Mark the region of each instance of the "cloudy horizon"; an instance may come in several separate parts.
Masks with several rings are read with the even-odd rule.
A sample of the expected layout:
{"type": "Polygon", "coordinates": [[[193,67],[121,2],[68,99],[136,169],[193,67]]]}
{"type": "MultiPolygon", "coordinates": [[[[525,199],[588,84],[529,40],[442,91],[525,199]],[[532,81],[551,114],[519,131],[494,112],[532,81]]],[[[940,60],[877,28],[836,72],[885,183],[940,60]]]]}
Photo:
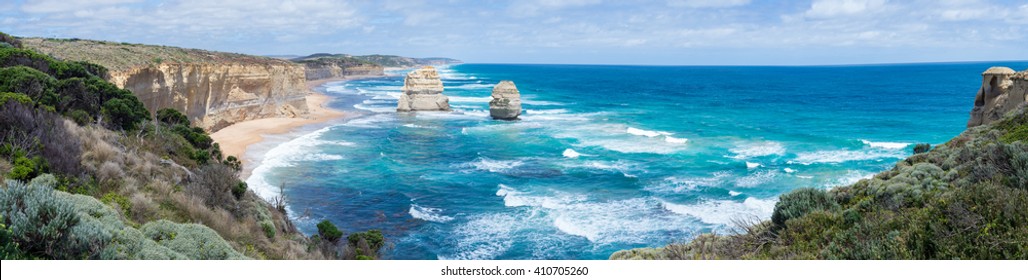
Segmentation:
{"type": "Polygon", "coordinates": [[[787,1],[735,0],[604,1],[600,0],[463,1],[394,1],[160,0],[16,0],[0,2],[0,31],[23,37],[79,38],[174,46],[261,55],[304,55],[313,53],[390,54],[417,57],[450,57],[476,63],[640,64],[652,65],[801,65],[1028,60],[1028,0],[1017,1],[957,0],[934,1],[840,0],[787,1]]]}

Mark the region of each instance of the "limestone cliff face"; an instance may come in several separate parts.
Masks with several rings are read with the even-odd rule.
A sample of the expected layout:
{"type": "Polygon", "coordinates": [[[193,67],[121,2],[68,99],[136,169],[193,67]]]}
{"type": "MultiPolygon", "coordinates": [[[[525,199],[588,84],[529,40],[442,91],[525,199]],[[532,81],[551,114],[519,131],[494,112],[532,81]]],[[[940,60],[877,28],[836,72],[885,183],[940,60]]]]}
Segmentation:
{"type": "Polygon", "coordinates": [[[112,71],[110,75],[113,83],[132,92],[153,112],[163,108],[175,108],[187,115],[194,124],[209,131],[214,131],[238,122],[269,117],[295,117],[308,114],[306,99],[307,92],[304,66],[285,62],[281,63],[229,63],[195,64],[189,63],[152,65],[120,71],[112,71]]]}
{"type": "Polygon", "coordinates": [[[970,118],[967,125],[969,127],[987,124],[1002,118],[1004,114],[1024,104],[1028,103],[1028,70],[1020,72],[1016,72],[1012,69],[1005,67],[991,67],[982,74],[983,78],[983,82],[975,98],[974,106],[970,114],[970,118]]]}
{"type": "Polygon", "coordinates": [[[520,94],[518,90],[513,82],[505,80],[497,84],[494,88],[491,95],[492,99],[489,104],[491,118],[498,119],[510,120],[517,119],[520,114],[522,109],[521,105],[520,94]]]}
{"type": "Polygon", "coordinates": [[[404,85],[398,102],[397,111],[401,112],[412,111],[449,111],[448,97],[442,94],[443,90],[443,85],[438,73],[434,67],[426,66],[410,72],[405,78],[404,85]]]}
{"type": "Polygon", "coordinates": [[[383,67],[375,65],[363,65],[342,67],[338,65],[306,65],[306,76],[308,80],[315,80],[335,78],[340,78],[354,76],[379,76],[384,75],[383,67]]]}

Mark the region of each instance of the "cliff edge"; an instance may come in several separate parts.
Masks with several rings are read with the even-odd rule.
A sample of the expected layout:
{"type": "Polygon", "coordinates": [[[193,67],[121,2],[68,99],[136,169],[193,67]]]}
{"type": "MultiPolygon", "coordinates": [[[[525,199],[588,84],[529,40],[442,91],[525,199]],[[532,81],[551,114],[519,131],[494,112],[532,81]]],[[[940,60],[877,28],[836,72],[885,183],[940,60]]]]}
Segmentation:
{"type": "Polygon", "coordinates": [[[306,80],[316,80],[338,78],[344,78],[356,76],[379,76],[384,75],[384,67],[380,65],[366,61],[361,60],[349,55],[341,54],[314,54],[309,56],[294,58],[291,61],[304,65],[306,70],[306,80]]]}
{"type": "Polygon", "coordinates": [[[73,39],[55,39],[27,38],[21,40],[25,47],[64,60],[91,62],[109,68],[109,73],[105,78],[117,86],[129,90],[139,98],[151,113],[163,108],[174,108],[184,113],[194,125],[212,132],[237,122],[270,117],[298,117],[308,114],[306,98],[309,92],[306,86],[305,69],[303,65],[277,59],[256,56],[182,48],[73,39]]]}

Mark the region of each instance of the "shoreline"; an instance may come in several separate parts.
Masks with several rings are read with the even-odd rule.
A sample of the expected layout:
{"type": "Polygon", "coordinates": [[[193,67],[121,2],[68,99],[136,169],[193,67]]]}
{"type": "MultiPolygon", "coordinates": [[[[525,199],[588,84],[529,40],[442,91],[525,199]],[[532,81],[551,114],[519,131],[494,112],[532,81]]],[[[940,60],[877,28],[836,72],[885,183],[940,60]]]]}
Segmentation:
{"type": "Polygon", "coordinates": [[[307,103],[310,113],[304,117],[290,118],[280,117],[256,119],[233,124],[210,135],[213,140],[220,145],[224,156],[236,156],[242,162],[242,169],[239,179],[246,180],[255,166],[247,157],[249,149],[254,145],[265,141],[268,136],[288,134],[308,125],[321,124],[346,117],[352,114],[352,112],[329,108],[328,104],[333,98],[327,95],[320,87],[327,83],[378,77],[380,75],[359,75],[340,78],[333,78],[307,81],[306,84],[310,93],[306,98],[307,103]]]}

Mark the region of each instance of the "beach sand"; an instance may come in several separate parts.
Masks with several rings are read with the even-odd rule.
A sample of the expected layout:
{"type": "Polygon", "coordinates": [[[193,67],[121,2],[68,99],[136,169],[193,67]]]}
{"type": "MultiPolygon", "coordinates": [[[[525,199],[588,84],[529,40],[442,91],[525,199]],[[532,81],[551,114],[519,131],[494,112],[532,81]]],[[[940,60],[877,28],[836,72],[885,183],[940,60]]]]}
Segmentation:
{"type": "MultiPolygon", "coordinates": [[[[348,113],[328,108],[327,104],[332,98],[315,89],[327,82],[343,81],[371,77],[369,76],[357,76],[353,77],[308,81],[307,85],[312,93],[306,99],[310,113],[307,117],[299,118],[269,118],[246,121],[234,124],[217,131],[210,136],[219,144],[225,156],[235,156],[243,162],[243,170],[252,170],[253,168],[244,156],[249,146],[263,141],[266,135],[285,134],[303,126],[335,120],[344,117],[348,113]]],[[[243,172],[240,177],[245,179],[249,172],[243,172]]]]}

